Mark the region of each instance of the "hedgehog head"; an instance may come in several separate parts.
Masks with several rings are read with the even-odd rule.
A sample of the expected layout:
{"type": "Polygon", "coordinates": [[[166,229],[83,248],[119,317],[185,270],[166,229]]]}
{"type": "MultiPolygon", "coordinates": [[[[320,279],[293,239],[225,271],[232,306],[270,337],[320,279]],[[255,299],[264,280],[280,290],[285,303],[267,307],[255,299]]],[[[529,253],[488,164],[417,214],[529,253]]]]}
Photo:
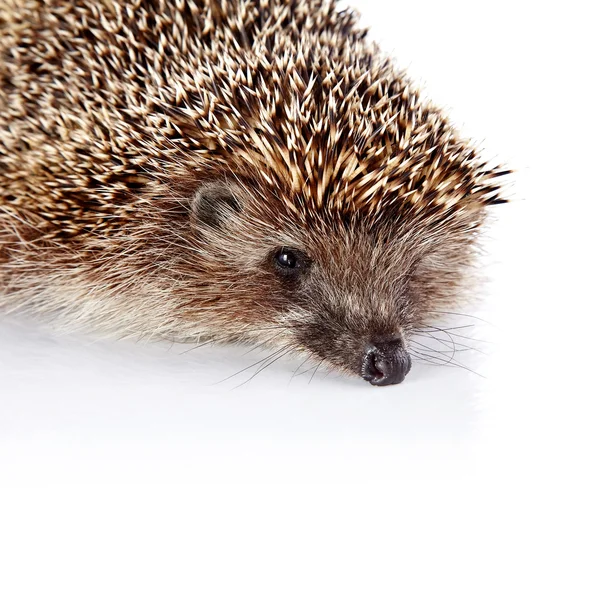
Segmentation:
{"type": "MultiPolygon", "coordinates": [[[[264,175],[276,176],[264,170],[253,175],[245,175],[205,173],[176,198],[188,198],[184,221],[172,229],[178,256],[170,263],[171,277],[178,279],[180,304],[172,311],[186,319],[185,330],[210,321],[210,333],[217,339],[258,342],[279,348],[282,355],[289,350],[308,352],[318,363],[362,377],[376,386],[402,382],[411,365],[409,342],[411,333],[456,302],[475,253],[474,234],[485,216],[482,203],[432,202],[401,202],[382,191],[360,206],[346,189],[342,199],[332,194],[317,204],[312,188],[295,190],[289,181],[266,187],[264,175]]],[[[161,228],[161,240],[167,239],[165,226],[161,228]]]]}
{"type": "MultiPolygon", "coordinates": [[[[387,60],[374,61],[370,51],[352,52],[356,45],[343,45],[336,37],[327,47],[322,40],[302,40],[274,64],[244,57],[234,67],[226,63],[210,71],[211,102],[198,98],[170,117],[188,144],[181,158],[191,164],[189,172],[181,174],[181,187],[169,176],[177,199],[189,199],[190,224],[188,244],[193,253],[177,266],[177,278],[187,271],[203,292],[184,307],[192,320],[215,312],[211,328],[223,338],[257,340],[289,350],[303,350],[330,367],[360,375],[375,385],[401,382],[410,368],[409,341],[411,332],[425,325],[435,313],[456,304],[476,252],[476,232],[484,220],[486,207],[502,201],[495,179],[503,173],[486,165],[469,143],[459,138],[441,112],[428,105],[387,60]],[[194,139],[200,140],[193,154],[194,139]]],[[[181,166],[172,162],[167,170],[176,173],[181,166]]]]}

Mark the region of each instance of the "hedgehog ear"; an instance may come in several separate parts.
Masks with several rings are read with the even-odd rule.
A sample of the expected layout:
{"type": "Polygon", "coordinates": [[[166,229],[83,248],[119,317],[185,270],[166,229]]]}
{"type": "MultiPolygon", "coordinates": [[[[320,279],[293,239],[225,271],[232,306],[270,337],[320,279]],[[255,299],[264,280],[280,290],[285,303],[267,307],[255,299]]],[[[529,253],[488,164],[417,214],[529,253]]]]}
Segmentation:
{"type": "Polygon", "coordinates": [[[203,224],[212,228],[218,228],[229,218],[234,214],[241,212],[242,207],[240,199],[241,195],[240,191],[236,186],[232,186],[223,182],[210,182],[201,185],[196,191],[192,199],[191,205],[192,223],[199,225],[203,224]]]}

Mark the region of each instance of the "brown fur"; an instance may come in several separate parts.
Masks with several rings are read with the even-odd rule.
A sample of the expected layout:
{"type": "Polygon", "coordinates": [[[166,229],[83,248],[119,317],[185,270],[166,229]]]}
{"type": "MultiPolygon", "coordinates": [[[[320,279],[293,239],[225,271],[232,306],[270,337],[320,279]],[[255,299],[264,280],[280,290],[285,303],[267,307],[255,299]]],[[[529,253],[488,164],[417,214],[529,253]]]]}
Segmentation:
{"type": "Polygon", "coordinates": [[[94,326],[128,335],[193,340],[207,337],[219,341],[251,340],[309,352],[328,364],[356,374],[363,346],[373,336],[409,332],[458,301],[475,252],[477,232],[485,220],[486,206],[503,201],[497,183],[501,172],[487,166],[440,112],[423,101],[404,76],[366,40],[353,12],[340,11],[328,0],[237,0],[233,1],[149,0],[3,0],[0,13],[0,306],[52,313],[66,324],[94,326]],[[310,270],[301,281],[286,280],[274,272],[273,252],[284,245],[301,249],[311,260],[310,270]]]}

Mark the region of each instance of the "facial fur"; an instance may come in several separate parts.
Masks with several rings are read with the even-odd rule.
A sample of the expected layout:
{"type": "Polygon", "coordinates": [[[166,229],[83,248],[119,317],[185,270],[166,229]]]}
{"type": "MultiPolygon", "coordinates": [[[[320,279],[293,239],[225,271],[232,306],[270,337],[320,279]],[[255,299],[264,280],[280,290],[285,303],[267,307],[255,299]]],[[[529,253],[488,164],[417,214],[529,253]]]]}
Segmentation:
{"type": "Polygon", "coordinates": [[[394,361],[407,361],[410,332],[428,322],[436,312],[455,306],[467,290],[479,232],[489,206],[503,201],[498,180],[504,173],[484,163],[470,144],[459,137],[442,113],[422,100],[405,77],[368,42],[354,15],[325,0],[205,2],[142,0],[117,2],[9,0],[0,12],[0,306],[54,314],[67,326],[89,326],[131,335],[182,340],[251,341],[304,352],[334,368],[363,377],[369,368],[378,376],[394,361]]]}

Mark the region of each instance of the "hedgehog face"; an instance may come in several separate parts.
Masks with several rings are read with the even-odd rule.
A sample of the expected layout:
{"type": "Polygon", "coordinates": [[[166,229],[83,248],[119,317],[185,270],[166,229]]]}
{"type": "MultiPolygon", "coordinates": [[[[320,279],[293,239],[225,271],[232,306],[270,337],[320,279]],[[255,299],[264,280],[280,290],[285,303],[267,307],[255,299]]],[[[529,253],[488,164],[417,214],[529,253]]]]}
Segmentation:
{"type": "MultiPolygon", "coordinates": [[[[367,227],[359,220],[341,225],[341,219],[321,215],[313,223],[294,218],[272,199],[267,204],[238,186],[216,182],[201,186],[196,194],[192,209],[194,238],[198,246],[195,261],[201,271],[198,277],[206,299],[207,281],[218,310],[214,320],[222,319],[221,334],[226,339],[257,341],[287,349],[307,351],[320,363],[362,377],[374,385],[401,383],[412,366],[407,342],[411,329],[421,322],[426,311],[443,300],[430,292],[441,289],[436,281],[456,282],[459,264],[452,264],[451,244],[435,244],[437,255],[425,246],[413,227],[403,228],[394,224],[367,227]]],[[[465,257],[463,244],[460,256],[465,257]]]]}
{"type": "Polygon", "coordinates": [[[341,370],[357,374],[374,385],[386,385],[401,382],[411,368],[411,362],[406,343],[406,332],[410,317],[410,298],[406,297],[405,267],[394,260],[393,253],[380,252],[373,256],[372,243],[360,236],[356,240],[342,239],[332,233],[327,239],[327,246],[308,235],[302,250],[288,247],[280,248],[273,256],[273,272],[281,282],[281,294],[286,296],[290,307],[281,313],[279,321],[292,331],[297,345],[313,354],[317,360],[341,370]]]}

